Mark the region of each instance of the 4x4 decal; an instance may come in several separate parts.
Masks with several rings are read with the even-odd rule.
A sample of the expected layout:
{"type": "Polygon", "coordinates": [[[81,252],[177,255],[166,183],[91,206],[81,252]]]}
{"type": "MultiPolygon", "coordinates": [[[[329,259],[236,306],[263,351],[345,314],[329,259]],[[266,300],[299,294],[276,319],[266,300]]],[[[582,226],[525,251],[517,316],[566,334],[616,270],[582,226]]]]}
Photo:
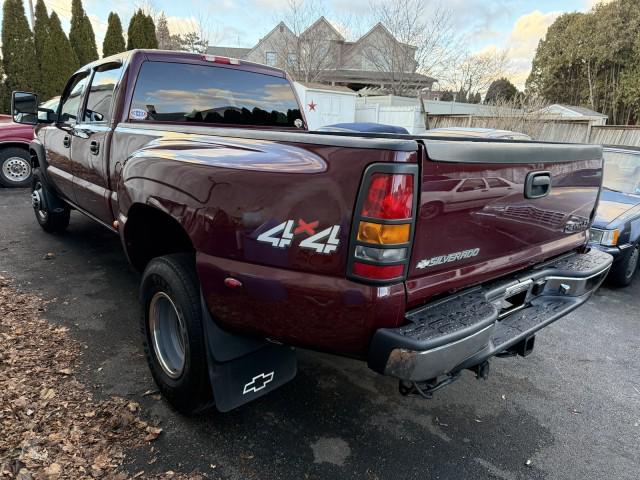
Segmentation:
{"type": "Polygon", "coordinates": [[[302,234],[307,234],[309,237],[301,241],[298,246],[304,249],[309,249],[322,254],[329,254],[335,252],[339,245],[340,241],[338,237],[340,230],[340,226],[336,225],[326,228],[316,234],[316,228],[320,225],[318,221],[307,222],[300,218],[297,222],[297,227],[294,229],[295,220],[288,220],[260,234],[257,239],[258,241],[268,243],[277,248],[286,248],[290,247],[295,235],[302,234]]]}

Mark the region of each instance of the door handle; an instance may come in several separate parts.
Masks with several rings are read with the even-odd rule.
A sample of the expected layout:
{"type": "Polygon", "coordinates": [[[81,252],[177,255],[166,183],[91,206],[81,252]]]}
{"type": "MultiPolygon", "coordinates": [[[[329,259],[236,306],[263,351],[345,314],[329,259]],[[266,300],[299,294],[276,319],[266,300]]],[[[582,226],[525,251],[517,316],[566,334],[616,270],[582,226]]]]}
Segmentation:
{"type": "Polygon", "coordinates": [[[70,136],[67,135],[63,137],[63,145],[65,148],[69,148],[71,145],[71,140],[70,136]]]}
{"type": "Polygon", "coordinates": [[[525,198],[532,199],[541,198],[547,196],[551,190],[551,176],[550,172],[530,172],[525,181],[525,187],[524,194],[525,198]]]}
{"type": "Polygon", "coordinates": [[[99,143],[96,141],[91,141],[90,144],[90,151],[93,155],[97,155],[99,152],[99,143]]]}

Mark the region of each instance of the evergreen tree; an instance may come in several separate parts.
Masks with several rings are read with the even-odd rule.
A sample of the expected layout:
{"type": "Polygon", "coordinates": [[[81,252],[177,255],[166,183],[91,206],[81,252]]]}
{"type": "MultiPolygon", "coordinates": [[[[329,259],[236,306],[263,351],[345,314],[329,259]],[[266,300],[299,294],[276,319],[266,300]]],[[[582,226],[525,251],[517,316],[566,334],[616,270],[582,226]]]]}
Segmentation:
{"type": "Polygon", "coordinates": [[[509,102],[513,100],[517,93],[517,89],[507,78],[500,78],[492,82],[488,89],[485,99],[485,104],[494,104],[500,101],[505,101],[509,102]]]}
{"type": "Polygon", "coordinates": [[[72,0],[71,12],[72,12],[69,40],[80,64],[84,65],[98,59],[95,37],[91,23],[82,6],[82,0],[72,0]]]}
{"type": "Polygon", "coordinates": [[[122,27],[120,19],[117,13],[111,12],[108,18],[108,25],[103,44],[103,57],[105,57],[122,52],[126,50],[125,40],[124,40],[122,27]]]}
{"type": "Polygon", "coordinates": [[[44,55],[44,51],[45,45],[49,39],[49,18],[47,10],[43,0],[38,0],[35,6],[34,33],[34,38],[35,52],[37,60],[38,72],[38,92],[41,96],[45,95],[47,79],[42,76],[42,66],[44,55]]]}
{"type": "Polygon", "coordinates": [[[69,40],[63,31],[58,15],[53,11],[49,20],[49,41],[45,42],[42,69],[42,77],[47,80],[46,84],[46,91],[43,92],[44,98],[48,98],[62,94],[62,91],[69,77],[78,69],[80,65],[75,53],[69,40]]]}
{"type": "Polygon", "coordinates": [[[158,49],[158,42],[156,34],[156,30],[155,25],[153,19],[150,15],[144,15],[144,24],[146,43],[147,46],[144,48],[149,48],[158,49]]]}
{"type": "Polygon", "coordinates": [[[440,99],[442,100],[440,101],[445,101],[449,102],[454,101],[454,96],[453,92],[449,90],[445,90],[442,94],[440,99]]]}
{"type": "Polygon", "coordinates": [[[127,44],[127,50],[131,50],[137,48],[144,48],[140,46],[144,43],[143,32],[143,26],[141,22],[141,17],[144,15],[141,9],[138,9],[134,14],[131,19],[128,27],[127,44]]]}
{"type": "Polygon", "coordinates": [[[4,78],[4,73],[0,62],[0,113],[5,114],[9,114],[10,106],[10,93],[7,88],[4,78]]]}
{"type": "Polygon", "coordinates": [[[34,44],[34,39],[27,20],[22,0],[5,0],[3,6],[2,33],[1,37],[2,43],[2,64],[6,78],[5,83],[6,91],[19,90],[34,91],[38,83],[38,67],[34,44]]]}
{"type": "Polygon", "coordinates": [[[132,17],[128,29],[127,50],[146,48],[158,48],[158,41],[156,37],[155,26],[152,18],[139,9],[132,17]]]}

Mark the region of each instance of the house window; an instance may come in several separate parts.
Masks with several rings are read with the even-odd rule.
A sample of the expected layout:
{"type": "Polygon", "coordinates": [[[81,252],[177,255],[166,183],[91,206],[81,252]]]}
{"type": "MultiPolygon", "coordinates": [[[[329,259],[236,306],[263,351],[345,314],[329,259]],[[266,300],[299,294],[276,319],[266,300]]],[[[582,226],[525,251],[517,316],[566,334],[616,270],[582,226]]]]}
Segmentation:
{"type": "Polygon", "coordinates": [[[292,53],[288,53],[287,58],[287,67],[290,68],[295,68],[297,65],[297,60],[298,62],[297,55],[298,54],[292,53]]]}
{"type": "Polygon", "coordinates": [[[276,52],[266,52],[265,55],[265,61],[266,65],[272,66],[276,66],[276,52]]]}

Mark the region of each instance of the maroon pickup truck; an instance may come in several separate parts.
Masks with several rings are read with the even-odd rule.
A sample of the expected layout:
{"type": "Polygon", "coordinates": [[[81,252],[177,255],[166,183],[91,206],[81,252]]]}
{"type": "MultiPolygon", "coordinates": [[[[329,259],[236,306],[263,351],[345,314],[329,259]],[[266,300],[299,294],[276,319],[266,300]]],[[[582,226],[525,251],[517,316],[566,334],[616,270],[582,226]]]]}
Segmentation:
{"type": "Polygon", "coordinates": [[[601,187],[602,149],[597,146],[445,137],[307,131],[303,112],[287,75],[279,69],[223,57],[136,49],[83,66],[67,83],[57,112],[37,121],[35,95],[15,91],[12,108],[16,120],[38,122],[30,149],[34,175],[32,201],[36,219],[47,233],[64,231],[74,208],[119,235],[130,263],[142,273],[140,296],[143,306],[142,330],[149,366],[163,394],[181,412],[193,412],[212,405],[224,412],[269,392],[296,376],[295,346],[365,360],[373,371],[400,379],[400,393],[428,396],[468,370],[486,378],[490,357],[531,353],[535,332],[583,304],[607,274],[612,257],[586,246],[601,187]]]}

